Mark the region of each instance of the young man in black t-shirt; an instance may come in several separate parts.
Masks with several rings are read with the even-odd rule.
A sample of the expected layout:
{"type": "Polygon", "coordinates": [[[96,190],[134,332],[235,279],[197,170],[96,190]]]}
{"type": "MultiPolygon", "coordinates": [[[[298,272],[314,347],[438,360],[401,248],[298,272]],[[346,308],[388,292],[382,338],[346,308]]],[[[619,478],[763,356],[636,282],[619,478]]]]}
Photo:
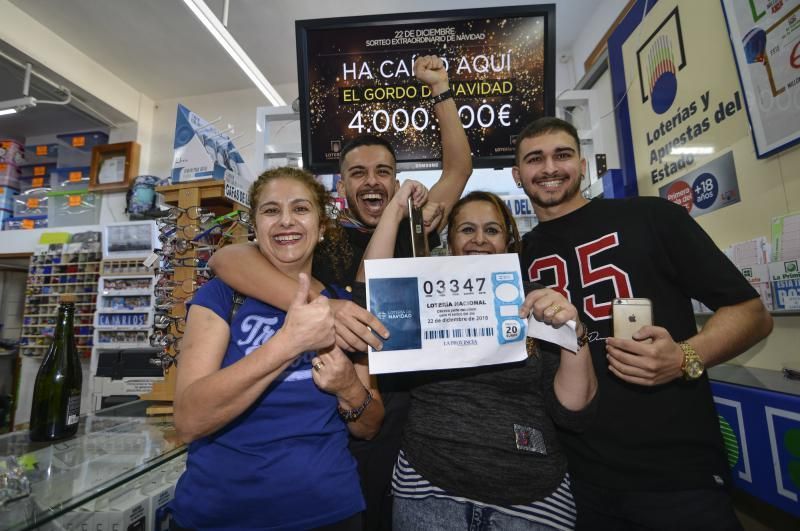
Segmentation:
{"type": "MultiPolygon", "coordinates": [[[[353,253],[344,271],[334,271],[332,264],[314,260],[313,277],[326,283],[338,279],[346,285],[352,283],[371,235],[389,201],[397,190],[396,159],[393,147],[379,136],[363,135],[346,144],[340,155],[341,179],[338,184],[338,193],[347,198],[348,208],[339,217],[353,253]]],[[[428,193],[427,223],[434,229],[460,197],[472,170],[471,150],[448,86],[448,77],[442,60],[434,56],[422,56],[415,61],[414,72],[416,77],[430,88],[442,143],[442,175],[428,193]]],[[[392,469],[400,446],[400,437],[407,412],[406,382],[401,378],[381,377],[378,383],[385,409],[383,426],[377,436],[369,441],[351,441],[351,449],[358,460],[367,508],[364,519],[364,530],[390,529],[391,523],[390,485],[392,469]]],[[[297,284],[267,265],[259,253],[248,245],[226,246],[213,255],[209,265],[228,284],[242,293],[265,301],[279,308],[289,307],[297,284]]],[[[364,352],[370,346],[380,348],[382,344],[378,336],[385,334],[386,330],[377,318],[351,301],[330,301],[335,318],[338,346],[352,352],[364,352]]],[[[395,257],[411,257],[411,245],[408,238],[398,238],[395,257]]],[[[435,231],[429,235],[431,246],[438,246],[438,235],[435,231]]]]}
{"type": "Polygon", "coordinates": [[[706,368],[729,360],[768,335],[773,323],[758,295],[684,208],[659,198],[641,197],[619,200],[586,200],[579,191],[586,165],[575,128],[562,120],[544,117],[528,126],[519,136],[513,178],[531,199],[539,224],[525,236],[521,261],[524,276],[564,293],[577,308],[590,333],[590,344],[599,386],[598,418],[584,433],[561,433],[567,451],[579,529],[740,529],[728,494],[729,474],[706,368]],[[641,297],[652,300],[654,324],[640,329],[631,340],[612,338],[611,299],[641,297]],[[698,333],[690,298],[702,301],[716,312],[698,333]]]}

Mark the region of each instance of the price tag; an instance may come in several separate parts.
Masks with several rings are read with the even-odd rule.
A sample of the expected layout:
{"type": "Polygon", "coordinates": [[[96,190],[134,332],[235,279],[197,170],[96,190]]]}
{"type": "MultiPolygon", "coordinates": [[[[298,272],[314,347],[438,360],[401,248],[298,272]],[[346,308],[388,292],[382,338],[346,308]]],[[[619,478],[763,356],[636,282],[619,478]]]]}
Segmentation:
{"type": "Polygon", "coordinates": [[[30,208],[38,208],[39,206],[39,199],[37,198],[28,198],[26,202],[27,207],[30,208]]]}
{"type": "Polygon", "coordinates": [[[152,267],[156,262],[159,258],[159,255],[154,252],[153,252],[143,261],[143,265],[148,269],[152,267]]]}
{"type": "Polygon", "coordinates": [[[33,229],[35,225],[34,221],[30,219],[23,219],[21,225],[23,229],[33,229]]]}
{"type": "Polygon", "coordinates": [[[47,156],[48,154],[48,146],[46,145],[35,146],[35,154],[38,156],[47,156]]]}
{"type": "Polygon", "coordinates": [[[46,171],[46,166],[35,166],[33,170],[33,174],[36,176],[41,176],[45,175],[46,171]]]}
{"type": "Polygon", "coordinates": [[[42,177],[36,177],[32,179],[32,187],[36,188],[37,187],[42,187],[44,184],[44,178],[42,177]]]}
{"type": "Polygon", "coordinates": [[[84,147],[86,142],[86,140],[84,136],[77,136],[72,138],[72,146],[75,147],[84,147]]]}
{"type": "Polygon", "coordinates": [[[372,374],[484,366],[523,360],[527,357],[525,342],[527,324],[518,314],[524,299],[518,257],[514,253],[482,256],[412,258],[384,260],[369,260],[365,262],[368,308],[390,331],[390,338],[385,340],[382,351],[369,351],[369,367],[372,374]]]}
{"type": "Polygon", "coordinates": [[[82,179],[82,172],[78,171],[71,171],[73,172],[69,172],[69,181],[72,182],[80,182],[82,179]]]}
{"type": "Polygon", "coordinates": [[[80,206],[82,203],[82,199],[80,195],[69,195],[68,198],[68,206],[72,207],[76,206],[80,206]]]}

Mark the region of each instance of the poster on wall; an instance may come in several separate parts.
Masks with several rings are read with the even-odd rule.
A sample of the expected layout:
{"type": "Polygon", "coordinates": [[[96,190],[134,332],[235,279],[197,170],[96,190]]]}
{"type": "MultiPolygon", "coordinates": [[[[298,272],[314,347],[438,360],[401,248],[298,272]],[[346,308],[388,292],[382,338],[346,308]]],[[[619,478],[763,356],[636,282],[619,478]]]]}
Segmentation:
{"type": "Polygon", "coordinates": [[[739,187],[732,153],[728,152],[723,155],[682,176],[670,183],[660,188],[658,195],[686,208],[692,217],[697,217],[717,210],[740,201],[739,187]]]}
{"type": "Polygon", "coordinates": [[[362,134],[376,134],[386,139],[396,148],[398,165],[402,169],[433,169],[441,166],[441,145],[429,88],[415,79],[413,69],[415,58],[421,55],[435,54],[445,60],[451,91],[472,148],[476,167],[504,167],[513,164],[515,136],[527,123],[540,116],[553,114],[555,98],[554,31],[554,8],[550,5],[538,5],[457,11],[412,13],[336,19],[302,20],[296,23],[304,166],[316,172],[337,171],[340,150],[351,139],[362,134]]]}
{"type": "Polygon", "coordinates": [[[252,174],[230,137],[224,132],[220,132],[214,125],[179,103],[177,111],[173,161],[171,176],[172,183],[177,183],[207,179],[225,180],[224,192],[226,197],[243,205],[249,204],[248,191],[254,179],[252,174]]]}
{"type": "Polygon", "coordinates": [[[732,47],[745,98],[757,155],[762,158],[772,155],[800,141],[800,0],[722,0],[732,47]]]}
{"type": "MultiPolygon", "coordinates": [[[[688,0],[662,0],[654,4],[648,1],[649,12],[643,13],[646,2],[639,2],[609,39],[609,59],[615,100],[622,100],[617,108],[618,127],[621,137],[625,188],[641,195],[662,195],[671,183],[688,175],[699,175],[701,168],[717,159],[739,141],[747,138],[748,127],[744,101],[730,53],[721,5],[715,2],[699,2],[688,0]]],[[[690,184],[683,192],[682,201],[690,200],[696,205],[705,203],[703,190],[696,198],[684,195],[696,188],[690,184]]],[[[738,186],[735,201],[722,201],[722,195],[715,196],[714,210],[739,201],[738,186]]],[[[735,173],[715,174],[720,183],[737,180],[735,173]]],[[[698,208],[695,213],[712,211],[698,208]]]]}

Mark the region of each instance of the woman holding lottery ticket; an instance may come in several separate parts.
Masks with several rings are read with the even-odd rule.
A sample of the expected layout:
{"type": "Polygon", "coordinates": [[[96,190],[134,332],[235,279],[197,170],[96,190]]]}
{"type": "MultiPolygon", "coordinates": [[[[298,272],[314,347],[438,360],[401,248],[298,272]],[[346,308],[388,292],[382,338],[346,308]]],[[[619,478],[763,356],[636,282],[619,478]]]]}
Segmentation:
{"type": "Polygon", "coordinates": [[[198,289],[189,306],[175,393],[175,424],[179,437],[189,445],[186,471],[179,480],[171,507],[179,528],[206,529],[313,529],[360,530],[364,505],[356,463],[348,449],[348,434],[369,439],[379,430],[384,411],[381,399],[373,387],[365,364],[354,363],[335,344],[334,320],[327,297],[345,297],[344,289],[322,285],[310,276],[315,253],[334,263],[347,252],[339,225],[327,216],[326,207],[331,197],[311,174],[295,168],[277,168],[263,173],[250,188],[251,216],[255,224],[258,251],[277,269],[300,284],[288,313],[255,299],[242,296],[217,278],[198,289]],[[321,291],[325,295],[307,303],[309,288],[321,291]]]}
{"type": "MultiPolygon", "coordinates": [[[[463,530],[477,524],[500,529],[573,529],[576,513],[571,493],[566,459],[558,441],[555,426],[579,431],[591,420],[596,404],[596,381],[583,324],[577,323],[579,351],[574,353],[552,344],[528,339],[528,357],[525,361],[493,366],[419,373],[419,384],[411,392],[411,408],[393,477],[394,508],[393,527],[398,531],[418,529],[463,530]]],[[[448,217],[448,245],[452,255],[518,253],[521,240],[513,218],[503,200],[490,192],[472,192],[457,202],[448,217]]],[[[421,184],[406,180],[385,210],[363,258],[370,259],[391,257],[399,221],[407,214],[406,200],[421,184]]],[[[530,315],[556,328],[577,317],[577,309],[559,293],[545,288],[529,292],[522,307],[521,316],[530,315]]],[[[364,280],[363,265],[358,280],[364,280]]]]}

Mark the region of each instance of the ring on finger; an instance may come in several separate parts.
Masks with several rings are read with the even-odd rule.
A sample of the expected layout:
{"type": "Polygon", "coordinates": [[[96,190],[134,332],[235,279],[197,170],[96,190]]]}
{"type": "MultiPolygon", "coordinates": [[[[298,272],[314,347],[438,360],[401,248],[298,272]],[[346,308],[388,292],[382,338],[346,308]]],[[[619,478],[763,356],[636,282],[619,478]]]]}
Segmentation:
{"type": "Polygon", "coordinates": [[[320,361],[315,362],[317,363],[312,364],[313,368],[317,371],[321,371],[321,368],[324,367],[324,362],[320,361]]]}
{"type": "Polygon", "coordinates": [[[555,316],[556,314],[562,310],[562,308],[561,306],[557,304],[553,304],[548,308],[552,310],[551,316],[555,316]]]}

